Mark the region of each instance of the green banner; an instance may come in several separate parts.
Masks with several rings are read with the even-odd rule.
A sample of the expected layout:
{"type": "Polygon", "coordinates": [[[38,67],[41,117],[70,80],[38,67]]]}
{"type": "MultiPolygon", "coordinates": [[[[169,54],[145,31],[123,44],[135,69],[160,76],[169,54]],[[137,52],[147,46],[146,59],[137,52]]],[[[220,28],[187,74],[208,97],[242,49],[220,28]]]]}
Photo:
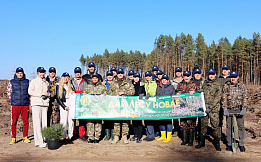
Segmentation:
{"type": "Polygon", "coordinates": [[[204,93],[194,93],[193,95],[187,94],[183,94],[179,96],[176,95],[172,96],[150,97],[147,101],[144,97],[141,101],[138,96],[129,96],[107,95],[92,95],[74,94],[70,95],[70,103],[69,107],[70,109],[69,113],[72,119],[92,119],[115,120],[152,120],[169,119],[173,119],[193,117],[201,117],[205,116],[205,110],[204,93]]]}

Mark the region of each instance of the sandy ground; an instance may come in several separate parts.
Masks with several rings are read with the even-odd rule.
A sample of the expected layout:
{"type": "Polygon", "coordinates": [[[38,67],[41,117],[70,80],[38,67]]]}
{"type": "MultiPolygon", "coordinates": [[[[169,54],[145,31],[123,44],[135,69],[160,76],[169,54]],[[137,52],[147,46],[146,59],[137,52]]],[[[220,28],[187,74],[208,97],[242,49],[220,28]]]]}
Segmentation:
{"type": "Polygon", "coordinates": [[[2,135],[0,139],[0,161],[219,161],[260,161],[261,157],[261,138],[252,139],[252,134],[246,134],[246,152],[242,153],[240,151],[236,153],[225,151],[226,145],[222,143],[221,146],[222,152],[217,152],[210,141],[206,141],[206,146],[201,149],[195,149],[196,142],[194,140],[194,146],[192,147],[180,145],[181,139],[177,137],[172,137],[172,141],[166,144],[157,141],[147,142],[143,141],[142,143],[131,142],[128,144],[119,143],[115,145],[110,144],[110,141],[102,141],[98,144],[91,144],[85,143],[79,140],[75,140],[73,145],[63,145],[57,150],[50,150],[47,148],[34,147],[33,132],[30,128],[29,134],[29,138],[32,139],[32,143],[27,144],[22,142],[22,136],[22,132],[17,134],[17,139],[19,142],[13,145],[9,144],[10,140],[10,136],[2,135]]]}

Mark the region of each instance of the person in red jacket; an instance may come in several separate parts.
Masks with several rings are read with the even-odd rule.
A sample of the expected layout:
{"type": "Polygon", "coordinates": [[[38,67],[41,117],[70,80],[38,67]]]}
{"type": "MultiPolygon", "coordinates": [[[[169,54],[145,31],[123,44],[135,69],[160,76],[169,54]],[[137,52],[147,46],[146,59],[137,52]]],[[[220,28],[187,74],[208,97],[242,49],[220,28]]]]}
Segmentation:
{"type": "MultiPolygon", "coordinates": [[[[81,74],[82,72],[80,67],[76,67],[74,70],[75,77],[71,80],[71,84],[73,85],[73,91],[74,89],[75,93],[80,93],[78,94],[82,93],[84,88],[87,84],[87,83],[81,76],[81,74]]],[[[79,119],[79,139],[85,142],[87,142],[87,137],[85,136],[86,132],[85,134],[86,126],[86,120],[84,119],[79,119]]],[[[75,123],[74,126],[74,137],[76,134],[76,122],[73,123],[75,123]]]]}

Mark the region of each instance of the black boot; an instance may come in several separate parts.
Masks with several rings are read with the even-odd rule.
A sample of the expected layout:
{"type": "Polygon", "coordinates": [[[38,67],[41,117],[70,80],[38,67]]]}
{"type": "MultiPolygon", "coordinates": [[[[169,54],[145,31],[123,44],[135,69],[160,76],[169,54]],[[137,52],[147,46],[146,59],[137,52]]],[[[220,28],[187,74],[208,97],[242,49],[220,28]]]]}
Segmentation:
{"type": "Polygon", "coordinates": [[[183,143],[182,141],[181,145],[186,145],[188,142],[188,131],[187,130],[183,130],[183,143]]]}
{"type": "Polygon", "coordinates": [[[189,131],[189,142],[188,146],[193,146],[194,135],[194,131],[189,131]]]}
{"type": "Polygon", "coordinates": [[[215,138],[215,147],[217,151],[221,151],[220,144],[220,138],[216,137],[215,138]]]}
{"type": "Polygon", "coordinates": [[[228,151],[232,151],[232,146],[227,146],[226,150],[228,151]]]}
{"type": "Polygon", "coordinates": [[[204,135],[200,135],[199,142],[199,143],[195,148],[199,149],[200,148],[205,146],[205,136],[204,135]]]}
{"type": "Polygon", "coordinates": [[[106,136],[104,140],[107,141],[109,140],[111,136],[111,132],[110,129],[105,129],[106,136]]]}
{"type": "Polygon", "coordinates": [[[246,150],[244,146],[239,146],[239,148],[241,152],[245,152],[245,150],[246,150]]]}

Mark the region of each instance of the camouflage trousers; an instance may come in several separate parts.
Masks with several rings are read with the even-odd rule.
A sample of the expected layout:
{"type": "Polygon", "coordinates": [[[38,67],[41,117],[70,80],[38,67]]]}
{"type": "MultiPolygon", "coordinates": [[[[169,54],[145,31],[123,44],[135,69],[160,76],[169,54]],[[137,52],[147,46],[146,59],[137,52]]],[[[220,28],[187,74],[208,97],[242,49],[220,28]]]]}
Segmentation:
{"type": "Polygon", "coordinates": [[[47,115],[47,125],[48,127],[53,124],[56,124],[60,122],[60,114],[59,105],[56,100],[53,100],[49,102],[49,105],[47,115]]]}
{"type": "Polygon", "coordinates": [[[181,118],[180,121],[180,125],[181,131],[184,130],[190,130],[195,131],[196,123],[196,118],[181,118]]]}
{"type": "Polygon", "coordinates": [[[94,120],[88,119],[87,122],[87,134],[89,138],[89,139],[94,140],[99,140],[101,134],[102,126],[102,120],[94,120]]]}
{"type": "Polygon", "coordinates": [[[220,123],[219,120],[219,113],[211,113],[211,112],[206,116],[201,118],[201,133],[204,137],[206,135],[208,126],[208,121],[210,118],[210,123],[213,130],[213,133],[214,137],[220,138],[221,136],[220,128],[219,123],[220,123]]]}
{"type": "Polygon", "coordinates": [[[114,130],[113,134],[117,136],[120,136],[120,126],[122,122],[122,135],[125,136],[123,135],[128,135],[129,131],[129,122],[131,121],[125,120],[123,121],[117,120],[115,121],[114,122],[114,130]]]}

